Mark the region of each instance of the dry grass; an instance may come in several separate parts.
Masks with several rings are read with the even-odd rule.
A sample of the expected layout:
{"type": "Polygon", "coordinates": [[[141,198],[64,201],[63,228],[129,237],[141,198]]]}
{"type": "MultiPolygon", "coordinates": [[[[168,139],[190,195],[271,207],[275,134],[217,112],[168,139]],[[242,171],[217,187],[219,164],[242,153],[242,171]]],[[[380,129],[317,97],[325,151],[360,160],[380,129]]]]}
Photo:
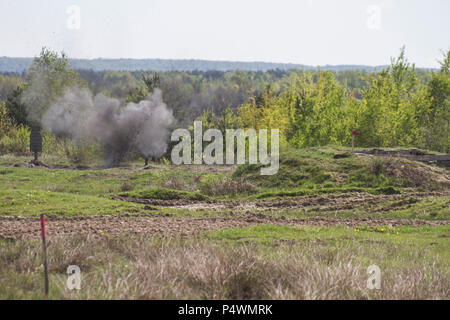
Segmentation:
{"type": "MultiPolygon", "coordinates": [[[[369,263],[363,262],[358,257],[363,251],[375,248],[356,246],[339,248],[322,246],[315,243],[290,244],[279,246],[276,250],[254,244],[236,245],[214,243],[201,240],[154,242],[144,239],[121,239],[82,237],[66,237],[54,240],[49,247],[49,256],[51,297],[61,299],[259,299],[450,299],[450,275],[440,263],[426,262],[405,267],[383,267],[382,290],[367,290],[366,285],[367,277],[366,270],[369,263]],[[82,288],[79,292],[66,290],[66,267],[72,264],[78,265],[82,272],[82,288]]],[[[40,267],[41,249],[39,241],[2,244],[0,248],[0,298],[12,298],[17,299],[42,297],[42,267],[40,267]]]]}
{"type": "Polygon", "coordinates": [[[186,189],[186,185],[184,181],[182,179],[175,177],[170,177],[162,183],[162,186],[165,188],[179,190],[184,190],[186,189]]]}
{"type": "Polygon", "coordinates": [[[120,185],[119,190],[123,192],[130,191],[134,190],[134,186],[128,182],[126,181],[124,182],[120,185]]]}
{"type": "Polygon", "coordinates": [[[165,180],[161,185],[165,188],[179,190],[183,190],[194,191],[199,190],[204,194],[210,196],[216,196],[244,194],[248,194],[256,192],[256,188],[251,183],[244,179],[233,180],[227,177],[219,177],[208,174],[203,176],[201,175],[194,176],[189,183],[178,177],[172,176],[165,180]]]}
{"type": "Polygon", "coordinates": [[[450,176],[444,168],[433,167],[418,162],[414,162],[406,159],[398,158],[375,158],[372,162],[370,166],[371,171],[378,176],[379,174],[383,173],[387,176],[402,180],[407,186],[414,187],[424,187],[432,189],[447,189],[450,185],[450,176]]]}
{"type": "Polygon", "coordinates": [[[224,178],[226,179],[214,179],[203,184],[200,187],[201,192],[207,195],[212,196],[232,195],[243,194],[250,194],[256,192],[256,187],[248,181],[244,179],[233,180],[224,178]]]}

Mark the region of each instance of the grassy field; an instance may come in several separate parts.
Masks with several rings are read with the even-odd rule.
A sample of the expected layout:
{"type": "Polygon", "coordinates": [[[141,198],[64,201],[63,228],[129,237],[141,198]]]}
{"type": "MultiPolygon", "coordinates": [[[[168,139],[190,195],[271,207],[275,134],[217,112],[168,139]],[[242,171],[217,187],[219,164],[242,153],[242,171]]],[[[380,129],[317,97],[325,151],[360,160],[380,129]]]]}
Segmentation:
{"type": "Polygon", "coordinates": [[[347,148],[330,147],[282,150],[278,175],[259,176],[259,166],[175,166],[162,162],[143,168],[142,161],[131,161],[117,168],[104,169],[98,160],[83,166],[72,164],[66,159],[44,155],[40,158],[49,168],[27,168],[27,158],[6,155],[0,156],[0,299],[43,299],[41,250],[38,216],[44,213],[48,216],[50,285],[52,299],[259,299],[450,299],[450,281],[450,177],[449,170],[403,159],[352,155],[347,148]],[[67,265],[79,265],[82,273],[82,290],[72,292],[65,287],[67,265]],[[367,269],[373,263],[381,268],[382,286],[379,291],[366,288],[367,269]],[[335,159],[337,153],[344,157],[335,159]]]}

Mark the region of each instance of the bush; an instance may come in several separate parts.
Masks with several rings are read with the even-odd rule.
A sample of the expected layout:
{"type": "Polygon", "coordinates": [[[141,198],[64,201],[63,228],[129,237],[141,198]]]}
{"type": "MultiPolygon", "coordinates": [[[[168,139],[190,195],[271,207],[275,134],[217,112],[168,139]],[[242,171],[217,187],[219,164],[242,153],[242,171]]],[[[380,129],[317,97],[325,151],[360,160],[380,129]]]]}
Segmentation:
{"type": "Polygon", "coordinates": [[[123,193],[119,195],[123,196],[134,197],[138,198],[149,199],[174,200],[205,200],[206,197],[198,193],[178,190],[168,189],[154,188],[147,191],[135,192],[123,193]]]}
{"type": "Polygon", "coordinates": [[[371,172],[374,174],[378,177],[380,175],[384,172],[384,161],[381,159],[373,159],[375,160],[371,163],[370,168],[371,172]]]}
{"type": "Polygon", "coordinates": [[[21,156],[22,155],[31,155],[31,152],[29,151],[30,131],[28,127],[22,126],[12,126],[6,133],[2,131],[2,135],[0,137],[0,153],[5,154],[12,154],[21,156]]]}
{"type": "Polygon", "coordinates": [[[134,190],[134,186],[127,181],[125,181],[120,187],[120,191],[130,191],[134,190]]]}
{"type": "Polygon", "coordinates": [[[200,183],[200,191],[205,194],[210,195],[234,195],[244,193],[250,194],[256,192],[256,188],[251,183],[246,180],[242,178],[241,179],[233,180],[227,178],[223,178],[213,175],[207,175],[201,176],[200,183]]]}
{"type": "Polygon", "coordinates": [[[166,188],[170,189],[181,190],[185,189],[185,184],[183,180],[176,177],[171,177],[169,178],[163,182],[163,187],[166,188]]]}
{"type": "Polygon", "coordinates": [[[386,187],[381,187],[376,189],[371,193],[375,194],[380,195],[378,194],[390,195],[397,194],[401,194],[401,191],[398,189],[392,186],[388,186],[386,187]]]}

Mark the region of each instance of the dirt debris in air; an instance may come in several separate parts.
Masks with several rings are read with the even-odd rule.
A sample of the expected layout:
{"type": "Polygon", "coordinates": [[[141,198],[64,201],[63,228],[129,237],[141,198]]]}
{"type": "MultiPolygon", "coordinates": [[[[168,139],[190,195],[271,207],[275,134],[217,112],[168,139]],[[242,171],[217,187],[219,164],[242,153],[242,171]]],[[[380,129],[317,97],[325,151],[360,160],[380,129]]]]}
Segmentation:
{"type": "MultiPolygon", "coordinates": [[[[185,237],[208,231],[237,227],[244,227],[265,224],[299,226],[305,225],[328,226],[341,226],[354,227],[366,225],[371,226],[389,225],[394,227],[402,225],[409,225],[416,226],[429,225],[433,226],[450,224],[450,221],[437,221],[393,219],[347,218],[338,218],[318,217],[291,219],[256,216],[245,218],[165,218],[148,215],[141,216],[127,215],[109,216],[72,217],[47,217],[47,231],[48,237],[63,235],[94,235],[98,236],[111,235],[147,235],[151,237],[167,238],[180,236],[185,237]]],[[[5,216],[0,218],[0,238],[5,239],[40,238],[40,223],[38,217],[15,217],[5,216]]]]}

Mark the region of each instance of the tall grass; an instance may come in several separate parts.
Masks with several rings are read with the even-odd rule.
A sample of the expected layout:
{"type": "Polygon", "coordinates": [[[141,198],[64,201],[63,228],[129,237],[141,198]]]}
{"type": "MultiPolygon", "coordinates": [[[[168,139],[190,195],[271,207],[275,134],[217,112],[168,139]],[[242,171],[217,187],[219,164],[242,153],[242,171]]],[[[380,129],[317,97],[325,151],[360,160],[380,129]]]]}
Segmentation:
{"type": "MultiPolygon", "coordinates": [[[[377,249],[378,244],[353,244],[336,249],[332,246],[323,246],[316,242],[286,243],[273,248],[249,244],[238,245],[209,242],[200,239],[192,240],[151,241],[141,238],[116,239],[105,237],[66,237],[53,240],[49,245],[50,295],[52,299],[450,299],[450,276],[445,264],[440,260],[416,262],[414,253],[404,254],[400,246],[388,248],[389,254],[394,255],[398,265],[394,267],[388,265],[382,266],[382,290],[370,290],[366,288],[368,261],[360,260],[360,255],[377,249]],[[65,272],[68,265],[79,265],[82,275],[81,291],[69,291],[66,287],[67,276],[65,272]]],[[[14,243],[0,243],[0,299],[43,298],[42,285],[41,247],[39,241],[21,241],[14,243]]]]}

